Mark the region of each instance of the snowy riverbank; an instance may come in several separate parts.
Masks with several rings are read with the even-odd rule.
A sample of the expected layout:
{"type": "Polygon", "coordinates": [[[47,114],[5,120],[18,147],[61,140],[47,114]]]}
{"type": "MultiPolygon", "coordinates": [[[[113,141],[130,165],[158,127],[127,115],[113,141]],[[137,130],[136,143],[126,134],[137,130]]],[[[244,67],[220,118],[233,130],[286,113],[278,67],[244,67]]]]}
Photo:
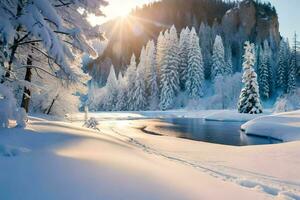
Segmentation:
{"type": "Polygon", "coordinates": [[[1,199],[15,200],[20,199],[24,200],[41,199],[45,200],[60,199],[92,200],[107,199],[152,199],[178,199],[182,200],[207,199],[300,199],[300,165],[300,142],[295,142],[270,145],[239,147],[227,146],[187,140],[178,138],[145,134],[138,128],[144,126],[143,120],[134,121],[129,119],[119,120],[118,115],[106,119],[102,119],[99,126],[101,133],[81,127],[82,122],[71,123],[45,119],[39,117],[31,118],[27,129],[0,129],[0,171],[5,172],[0,174],[0,195],[1,199]]]}
{"type": "Polygon", "coordinates": [[[213,121],[232,122],[246,122],[255,118],[267,115],[270,112],[268,111],[262,114],[246,114],[238,113],[237,110],[220,110],[222,111],[217,111],[211,114],[204,117],[205,120],[208,121],[213,121]]]}
{"type": "Polygon", "coordinates": [[[271,115],[257,118],[246,123],[241,127],[245,132],[247,134],[251,134],[255,135],[271,137],[279,139],[287,142],[291,141],[300,140],[300,110],[297,111],[284,113],[271,115]]]}
{"type": "MultiPolygon", "coordinates": [[[[250,114],[242,114],[237,112],[237,110],[201,110],[197,111],[183,110],[171,110],[169,111],[139,111],[117,112],[91,112],[87,115],[90,117],[93,117],[99,120],[118,119],[136,119],[159,118],[201,118],[208,121],[240,122],[244,122],[272,113],[268,110],[263,114],[256,115],[250,114]]],[[[71,115],[68,119],[71,121],[82,121],[84,117],[84,113],[79,113],[71,115]]]]}

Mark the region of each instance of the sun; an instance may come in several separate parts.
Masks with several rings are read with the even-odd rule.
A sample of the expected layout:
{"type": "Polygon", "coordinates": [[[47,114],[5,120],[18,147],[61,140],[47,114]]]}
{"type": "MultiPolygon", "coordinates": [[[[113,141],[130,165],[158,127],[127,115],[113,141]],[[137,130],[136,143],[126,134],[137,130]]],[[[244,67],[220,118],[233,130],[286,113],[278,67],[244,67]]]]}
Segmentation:
{"type": "Polygon", "coordinates": [[[89,16],[88,21],[93,25],[100,25],[112,19],[119,18],[127,18],[127,17],[133,9],[141,4],[139,0],[129,0],[131,1],[123,0],[110,0],[108,6],[102,8],[101,10],[105,15],[105,17],[103,17],[89,16]]]}

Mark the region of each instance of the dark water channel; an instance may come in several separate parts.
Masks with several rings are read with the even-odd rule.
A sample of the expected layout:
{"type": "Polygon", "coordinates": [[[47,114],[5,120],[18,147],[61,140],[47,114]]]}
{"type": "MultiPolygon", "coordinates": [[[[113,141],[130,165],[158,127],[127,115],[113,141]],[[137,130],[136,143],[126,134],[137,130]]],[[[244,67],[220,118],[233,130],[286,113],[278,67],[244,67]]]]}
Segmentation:
{"type": "Polygon", "coordinates": [[[240,127],[243,124],[239,122],[228,122],[210,121],[206,121],[202,119],[179,118],[162,119],[170,125],[160,126],[156,126],[160,133],[165,133],[170,136],[184,138],[199,141],[228,145],[239,146],[255,145],[270,144],[279,143],[282,141],[271,138],[245,135],[240,129],[240,127]]]}

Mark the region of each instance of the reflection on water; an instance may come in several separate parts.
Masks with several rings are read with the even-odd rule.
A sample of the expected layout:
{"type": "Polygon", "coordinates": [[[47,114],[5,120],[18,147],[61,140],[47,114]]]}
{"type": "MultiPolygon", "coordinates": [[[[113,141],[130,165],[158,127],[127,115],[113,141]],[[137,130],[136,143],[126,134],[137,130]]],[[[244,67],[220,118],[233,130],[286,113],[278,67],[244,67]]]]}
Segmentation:
{"type": "Polygon", "coordinates": [[[249,136],[240,131],[240,126],[243,124],[239,122],[226,122],[206,121],[202,119],[178,118],[174,118],[170,119],[164,119],[164,121],[169,122],[170,125],[160,126],[157,127],[161,133],[166,133],[167,135],[200,141],[221,144],[238,146],[253,145],[269,144],[280,143],[280,141],[274,139],[261,137],[249,136]]]}

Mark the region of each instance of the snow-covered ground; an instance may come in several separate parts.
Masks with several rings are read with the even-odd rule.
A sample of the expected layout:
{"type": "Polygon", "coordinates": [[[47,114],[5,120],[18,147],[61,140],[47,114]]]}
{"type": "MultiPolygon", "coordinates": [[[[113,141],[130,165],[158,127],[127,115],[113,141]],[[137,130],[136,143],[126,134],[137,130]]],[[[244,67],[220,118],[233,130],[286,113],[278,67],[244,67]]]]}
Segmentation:
{"type": "MultiPolygon", "coordinates": [[[[208,121],[222,121],[241,122],[245,122],[254,119],[258,117],[267,115],[271,113],[269,109],[262,114],[255,115],[249,114],[242,114],[237,112],[237,110],[204,110],[198,111],[186,110],[182,109],[182,110],[158,111],[142,111],[136,112],[138,111],[124,112],[102,112],[94,113],[92,112],[88,114],[89,117],[93,117],[100,120],[117,119],[137,119],[160,118],[202,118],[208,121]]],[[[68,119],[71,121],[81,121],[85,115],[82,113],[78,113],[69,116],[68,119]]]]}
{"type": "MultiPolygon", "coordinates": [[[[147,122],[147,118],[155,118],[155,112],[147,113],[104,113],[92,114],[100,120],[99,132],[81,127],[83,123],[79,121],[82,114],[73,117],[73,123],[50,120],[40,117],[31,117],[30,122],[26,130],[18,129],[0,129],[0,199],[10,200],[55,199],[97,200],[102,199],[108,200],[113,199],[197,199],[300,199],[300,141],[271,145],[238,147],[219,145],[164,136],[156,136],[143,133],[139,128],[144,127],[147,122]],[[136,118],[141,120],[131,120],[136,118]]],[[[186,117],[205,116],[213,113],[187,113],[182,111],[175,113],[157,113],[160,117],[181,116],[186,117]]]]}
{"type": "Polygon", "coordinates": [[[244,130],[246,134],[251,134],[264,136],[271,137],[283,140],[284,141],[291,141],[300,140],[300,110],[297,111],[284,113],[266,116],[257,118],[248,122],[243,125],[242,126],[243,131],[244,130]]]}
{"type": "MultiPolygon", "coordinates": [[[[126,112],[128,111],[122,112],[123,111],[117,112],[98,112],[94,113],[92,112],[88,113],[88,117],[93,117],[99,120],[120,119],[141,119],[162,118],[175,118],[179,117],[188,118],[203,118],[208,115],[215,113],[219,113],[221,111],[217,110],[210,110],[198,111],[176,110],[171,110],[169,111],[134,111],[126,112]]],[[[82,121],[84,117],[84,113],[76,113],[78,114],[73,114],[67,117],[71,121],[82,121]]],[[[234,112],[236,111],[231,111],[234,112]]]]}
{"type": "Polygon", "coordinates": [[[214,121],[233,122],[246,122],[250,120],[254,119],[261,116],[264,116],[270,113],[270,111],[267,111],[262,114],[246,114],[238,113],[237,110],[222,110],[218,111],[215,111],[215,112],[204,117],[205,120],[210,121],[214,121]]]}

